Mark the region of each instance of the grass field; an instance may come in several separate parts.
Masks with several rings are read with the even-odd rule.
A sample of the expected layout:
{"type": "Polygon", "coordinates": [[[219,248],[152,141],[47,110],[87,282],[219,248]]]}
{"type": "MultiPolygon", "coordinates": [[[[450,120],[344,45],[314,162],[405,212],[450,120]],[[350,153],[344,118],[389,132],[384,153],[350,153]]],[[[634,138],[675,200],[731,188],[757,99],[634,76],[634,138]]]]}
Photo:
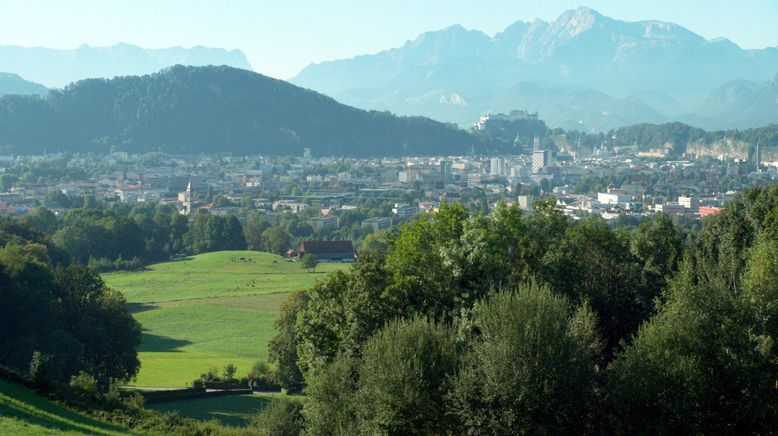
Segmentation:
{"type": "Polygon", "coordinates": [[[315,273],[309,273],[296,262],[289,262],[285,258],[268,253],[247,251],[223,251],[199,255],[180,260],[151,265],[146,271],[103,274],[103,278],[109,286],[122,292],[130,303],[164,302],[202,298],[234,296],[286,292],[310,287],[317,278],[324,277],[327,272],[343,268],[344,264],[323,263],[318,266],[315,273]],[[233,258],[247,260],[232,262],[233,258]]]}
{"type": "Polygon", "coordinates": [[[65,435],[97,434],[104,435],[121,435],[128,434],[128,430],[122,427],[101,422],[70,410],[39,396],[27,388],[0,380],[0,435],[46,435],[50,434],[65,435]]]}
{"type": "MultiPolygon", "coordinates": [[[[201,420],[217,419],[224,424],[234,426],[246,426],[254,416],[270,402],[273,397],[279,396],[282,394],[274,394],[252,395],[233,395],[209,398],[150,404],[146,407],[161,411],[176,411],[180,416],[201,420]]],[[[286,397],[290,398],[300,398],[298,397],[286,397]]]]}
{"type": "Polygon", "coordinates": [[[212,367],[220,369],[228,363],[237,364],[239,376],[245,375],[257,360],[267,360],[267,341],[274,335],[273,322],[277,318],[278,308],[290,291],[307,288],[326,276],[326,272],[348,267],[342,264],[320,264],[315,273],[309,273],[297,263],[287,262],[284,258],[266,253],[243,251],[225,251],[194,256],[185,260],[152,265],[147,271],[109,274],[102,275],[107,285],[124,293],[136,318],[143,326],[143,337],[139,352],[142,368],[134,384],[140,386],[184,386],[212,367]],[[242,257],[251,261],[231,261],[242,257]]]}

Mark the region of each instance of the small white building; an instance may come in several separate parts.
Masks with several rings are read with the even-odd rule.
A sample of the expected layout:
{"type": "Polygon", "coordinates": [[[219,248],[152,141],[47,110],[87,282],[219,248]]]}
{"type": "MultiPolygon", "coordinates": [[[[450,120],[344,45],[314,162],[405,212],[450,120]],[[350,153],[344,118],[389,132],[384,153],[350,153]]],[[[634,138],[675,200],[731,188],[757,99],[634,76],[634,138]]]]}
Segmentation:
{"type": "Polygon", "coordinates": [[[631,201],[631,195],[626,194],[622,191],[616,190],[610,190],[605,193],[598,193],[597,198],[598,202],[603,205],[625,205],[631,201]]]}
{"type": "Polygon", "coordinates": [[[692,213],[695,213],[699,211],[699,201],[698,197],[694,196],[678,196],[678,204],[682,205],[692,213]]]}

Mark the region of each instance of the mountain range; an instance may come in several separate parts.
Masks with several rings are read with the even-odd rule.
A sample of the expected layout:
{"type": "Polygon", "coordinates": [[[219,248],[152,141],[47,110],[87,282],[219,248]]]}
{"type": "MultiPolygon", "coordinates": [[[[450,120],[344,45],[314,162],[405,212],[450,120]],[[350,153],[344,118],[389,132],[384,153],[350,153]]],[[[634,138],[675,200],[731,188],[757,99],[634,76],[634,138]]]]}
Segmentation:
{"type": "Polygon", "coordinates": [[[177,64],[196,66],[213,65],[225,65],[250,70],[252,69],[245,56],[240,50],[228,50],[198,46],[190,48],[175,47],[162,49],[147,49],[128,44],[119,44],[107,47],[93,47],[85,44],[73,50],[60,50],[48,48],[9,46],[0,46],[0,70],[18,75],[28,80],[39,83],[51,88],[64,86],[72,82],[88,78],[112,78],[118,76],[149,74],[177,64]]]}
{"type": "Polygon", "coordinates": [[[400,47],[373,54],[309,65],[291,80],[295,84],[316,90],[356,107],[393,111],[399,114],[419,114],[462,125],[471,125],[481,114],[516,109],[537,110],[550,126],[602,130],[640,122],[689,121],[707,128],[750,127],[778,121],[778,106],[768,98],[760,100],[752,95],[755,88],[772,86],[770,80],[778,71],[778,47],[746,51],[727,39],[708,40],[676,24],[659,21],[624,22],[607,17],[584,7],[565,12],[555,21],[517,22],[493,36],[457,25],[438,31],[425,33],[400,47]],[[709,113],[707,103],[722,92],[739,94],[717,113],[709,113]],[[730,118],[733,113],[760,113],[758,119],[745,116],[730,118]],[[752,84],[750,89],[746,86],[728,85],[733,81],[752,84]]]}
{"type": "Polygon", "coordinates": [[[316,155],[386,156],[464,153],[473,146],[475,139],[473,135],[456,127],[421,117],[398,117],[385,112],[366,111],[347,106],[321,94],[249,71],[225,66],[190,67],[174,66],[151,75],[118,77],[113,79],[89,79],[76,82],[60,90],[51,90],[46,99],[35,96],[7,95],[0,97],[0,153],[37,154],[60,151],[106,153],[117,150],[139,153],[154,151],[173,153],[208,153],[301,155],[305,147],[316,155]]]}
{"type": "Polygon", "coordinates": [[[730,129],[765,125],[778,122],[778,74],[773,78],[763,84],[741,79],[729,82],[719,87],[710,94],[699,107],[695,115],[688,116],[687,121],[696,125],[710,128],[714,126],[720,129],[730,129]]]}

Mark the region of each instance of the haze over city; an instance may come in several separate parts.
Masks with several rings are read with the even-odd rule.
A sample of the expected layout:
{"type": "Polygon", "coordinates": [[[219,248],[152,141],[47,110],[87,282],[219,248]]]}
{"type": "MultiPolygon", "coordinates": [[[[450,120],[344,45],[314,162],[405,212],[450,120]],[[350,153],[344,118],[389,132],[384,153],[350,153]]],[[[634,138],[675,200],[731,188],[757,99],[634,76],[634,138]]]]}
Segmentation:
{"type": "Polygon", "coordinates": [[[707,1],[421,1],[0,0],[0,435],[78,434],[211,435],[478,435],[573,434],[770,435],[778,428],[778,4],[775,0],[707,1]]]}

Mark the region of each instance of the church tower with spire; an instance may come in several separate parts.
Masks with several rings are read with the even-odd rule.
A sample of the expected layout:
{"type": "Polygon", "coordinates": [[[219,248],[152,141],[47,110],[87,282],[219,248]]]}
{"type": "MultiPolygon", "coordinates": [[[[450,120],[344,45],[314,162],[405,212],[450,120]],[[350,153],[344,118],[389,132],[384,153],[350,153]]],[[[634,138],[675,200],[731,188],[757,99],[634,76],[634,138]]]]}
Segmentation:
{"type": "Polygon", "coordinates": [[[185,191],[179,194],[179,200],[182,204],[181,214],[189,216],[192,212],[193,192],[191,180],[190,180],[187,187],[185,191]]]}

